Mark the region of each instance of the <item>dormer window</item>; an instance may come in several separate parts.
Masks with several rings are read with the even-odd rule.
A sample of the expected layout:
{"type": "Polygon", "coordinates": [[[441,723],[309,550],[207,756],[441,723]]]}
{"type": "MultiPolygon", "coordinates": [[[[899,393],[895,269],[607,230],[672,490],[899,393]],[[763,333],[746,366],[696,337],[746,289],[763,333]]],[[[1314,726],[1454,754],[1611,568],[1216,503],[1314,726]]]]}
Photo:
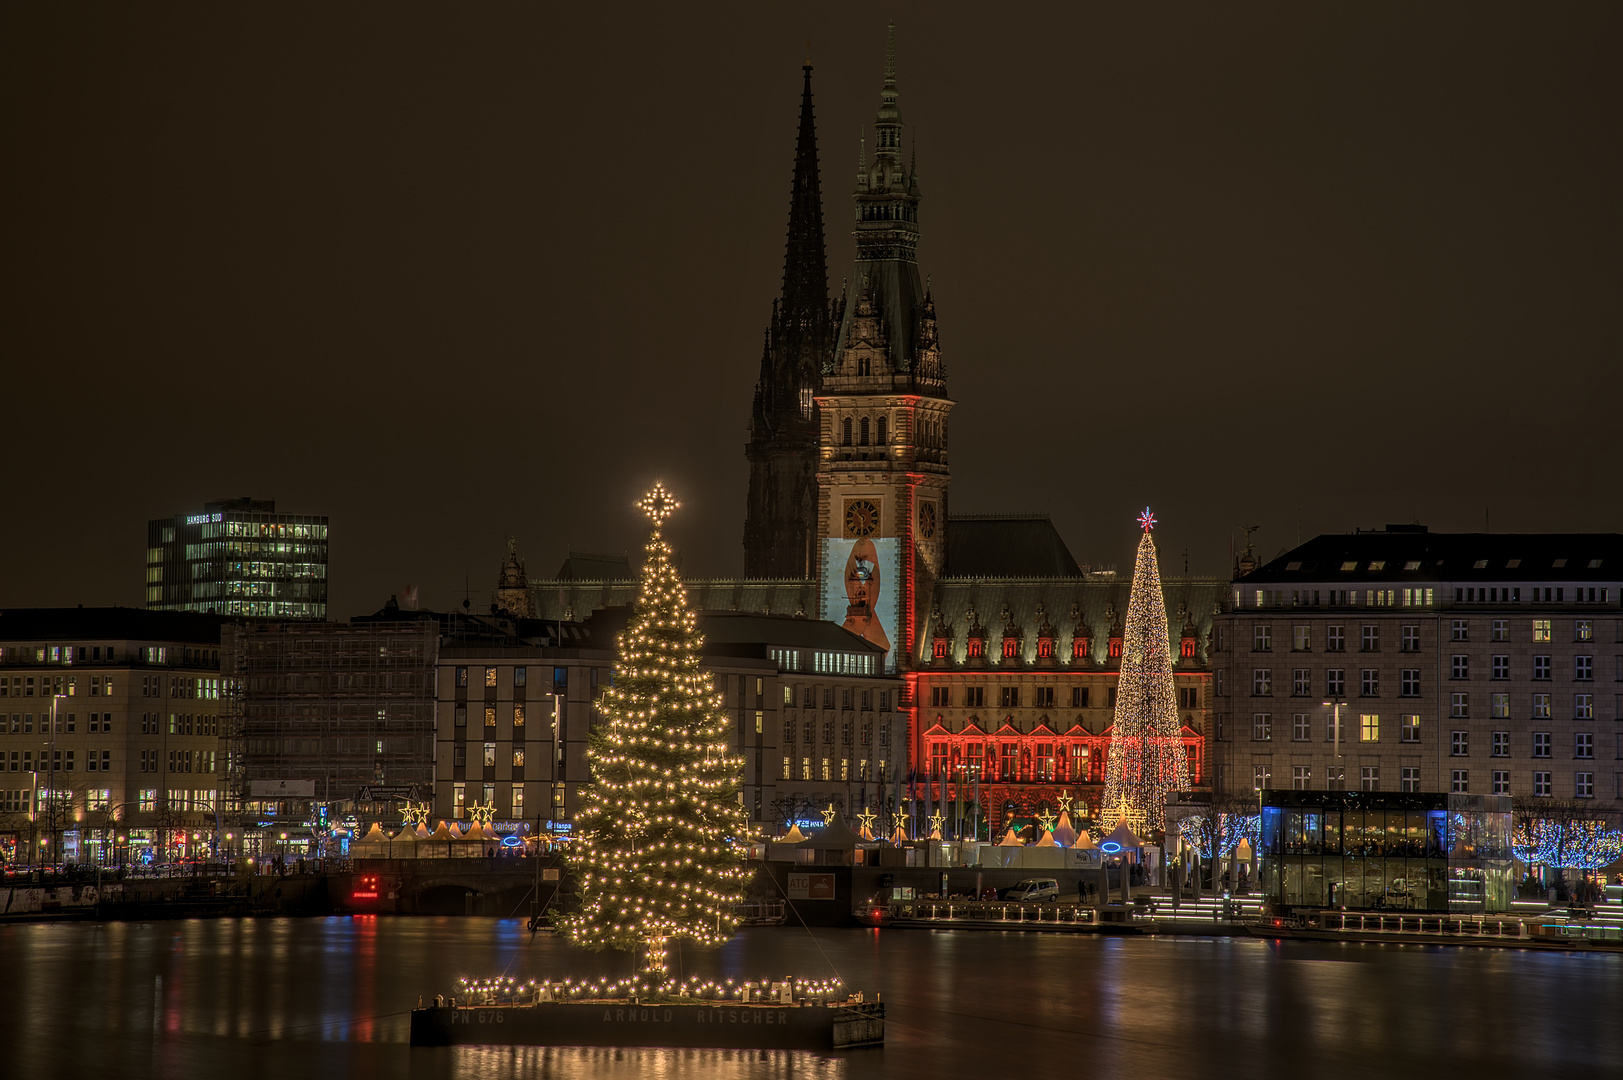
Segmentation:
{"type": "Polygon", "coordinates": [[[1003,641],[1003,659],[1008,660],[1013,660],[1018,658],[1019,654],[1019,639],[1012,637],[1005,637],[1003,641]]]}
{"type": "Polygon", "coordinates": [[[982,658],[984,655],[984,645],[985,643],[983,638],[971,637],[967,642],[967,647],[966,651],[969,658],[982,658]]]}
{"type": "Polygon", "coordinates": [[[1341,564],[1341,572],[1349,572],[1356,571],[1358,565],[1356,560],[1351,561],[1346,561],[1341,564]]]}
{"type": "Polygon", "coordinates": [[[1084,636],[1078,636],[1073,639],[1073,645],[1072,656],[1073,660],[1079,660],[1088,658],[1091,654],[1091,644],[1090,639],[1084,636]]]}
{"type": "Polygon", "coordinates": [[[1121,659],[1123,652],[1123,639],[1118,637],[1111,637],[1108,648],[1108,656],[1113,659],[1121,659]]]}
{"type": "Polygon", "coordinates": [[[1419,569],[1421,564],[1420,560],[1407,560],[1404,565],[1404,571],[1414,571],[1419,569]]]}
{"type": "Polygon", "coordinates": [[[933,657],[936,659],[944,659],[948,658],[950,647],[950,640],[944,637],[939,637],[934,639],[933,644],[933,657]]]}
{"type": "Polygon", "coordinates": [[[1385,560],[1375,560],[1370,563],[1368,568],[1370,572],[1376,572],[1383,571],[1385,566],[1385,560]]]}
{"type": "Polygon", "coordinates": [[[1051,638],[1040,638],[1038,642],[1037,655],[1039,659],[1054,659],[1054,640],[1051,638]]]}
{"type": "Polygon", "coordinates": [[[1181,640],[1180,656],[1185,659],[1193,659],[1196,654],[1196,639],[1190,637],[1186,637],[1181,640]]]}

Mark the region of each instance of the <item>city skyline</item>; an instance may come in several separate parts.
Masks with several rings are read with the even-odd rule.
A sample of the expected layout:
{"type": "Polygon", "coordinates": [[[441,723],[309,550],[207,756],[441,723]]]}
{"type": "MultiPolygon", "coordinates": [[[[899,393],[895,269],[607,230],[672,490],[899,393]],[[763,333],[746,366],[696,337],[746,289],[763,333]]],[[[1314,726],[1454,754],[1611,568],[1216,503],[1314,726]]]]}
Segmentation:
{"type": "MultiPolygon", "coordinates": [[[[885,15],[751,13],[751,18],[657,13],[623,26],[572,13],[471,16],[449,28],[404,13],[385,26],[339,11],[321,36],[231,12],[171,23],[111,16],[88,28],[49,11],[7,16],[11,120],[31,215],[11,253],[14,303],[11,459],[101,482],[61,506],[58,530],[7,530],[0,540],[0,606],[141,604],[144,522],[245,494],[332,519],[331,616],[369,612],[413,582],[427,607],[486,604],[510,533],[536,579],[550,575],[569,550],[637,552],[636,494],[662,478],[688,506],[671,531],[688,577],[741,574],[748,404],[770,301],[778,289],[806,36],[810,37],[831,289],[849,273],[858,127],[870,123],[883,74],[885,15]]],[[[1419,520],[1439,531],[1620,531],[1623,514],[1604,498],[1604,406],[1618,339],[1619,147],[1606,137],[1620,97],[1601,42],[1615,39],[1615,11],[1559,25],[1320,13],[1275,20],[1190,12],[1154,25],[1127,13],[1061,12],[991,27],[949,10],[897,7],[897,77],[924,191],[919,259],[941,305],[941,341],[955,401],[952,513],[1047,510],[1081,561],[1129,566],[1137,509],[1156,507],[1167,575],[1227,573],[1230,535],[1253,523],[1262,559],[1317,533],[1419,520]]]]}

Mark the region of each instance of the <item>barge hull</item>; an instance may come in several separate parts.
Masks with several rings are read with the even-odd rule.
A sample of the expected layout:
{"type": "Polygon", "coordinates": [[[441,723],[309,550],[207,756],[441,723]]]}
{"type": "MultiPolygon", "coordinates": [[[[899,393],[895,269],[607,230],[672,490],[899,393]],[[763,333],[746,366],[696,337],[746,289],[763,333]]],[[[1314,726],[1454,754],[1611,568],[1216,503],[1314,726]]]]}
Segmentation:
{"type": "Polygon", "coordinates": [[[476,1044],[512,1045],[832,1050],[883,1045],[883,1003],[790,1006],[766,1004],[717,1005],[610,1002],[545,1002],[525,1005],[436,1006],[414,1009],[411,1015],[411,1046],[435,1046],[476,1044]]]}

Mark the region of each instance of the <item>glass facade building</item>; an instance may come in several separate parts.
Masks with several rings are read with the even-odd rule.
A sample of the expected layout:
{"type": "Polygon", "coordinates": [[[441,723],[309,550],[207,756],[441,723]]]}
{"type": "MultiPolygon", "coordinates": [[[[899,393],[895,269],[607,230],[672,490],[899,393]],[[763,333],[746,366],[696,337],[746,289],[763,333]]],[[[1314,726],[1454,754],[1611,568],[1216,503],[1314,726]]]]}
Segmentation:
{"type": "Polygon", "coordinates": [[[206,503],[202,511],[148,522],[146,606],[149,610],[198,612],[242,617],[324,620],[327,614],[328,518],[277,513],[274,501],[243,498],[206,503]]]}
{"type": "Polygon", "coordinates": [[[1261,834],[1258,846],[1260,884],[1269,901],[1283,908],[1305,907],[1467,913],[1508,911],[1513,897],[1510,797],[1409,793],[1267,791],[1261,793],[1261,834]]]}

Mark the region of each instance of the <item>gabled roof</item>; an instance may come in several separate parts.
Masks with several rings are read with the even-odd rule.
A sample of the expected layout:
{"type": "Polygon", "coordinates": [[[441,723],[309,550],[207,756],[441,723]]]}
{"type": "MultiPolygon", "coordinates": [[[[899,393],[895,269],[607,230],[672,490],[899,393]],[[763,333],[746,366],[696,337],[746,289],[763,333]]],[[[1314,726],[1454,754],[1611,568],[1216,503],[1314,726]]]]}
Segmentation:
{"type": "Polygon", "coordinates": [[[1384,530],[1320,535],[1277,557],[1240,579],[1247,584],[1302,582],[1334,586],[1340,581],[1353,582],[1614,582],[1623,581],[1623,534],[1611,533],[1431,533],[1423,526],[1389,526],[1384,530]]]}
{"type": "Polygon", "coordinates": [[[1078,577],[1080,570],[1077,562],[1047,514],[1027,515],[962,515],[949,518],[946,533],[946,575],[955,578],[978,577],[1029,578],[1078,577]]]}

